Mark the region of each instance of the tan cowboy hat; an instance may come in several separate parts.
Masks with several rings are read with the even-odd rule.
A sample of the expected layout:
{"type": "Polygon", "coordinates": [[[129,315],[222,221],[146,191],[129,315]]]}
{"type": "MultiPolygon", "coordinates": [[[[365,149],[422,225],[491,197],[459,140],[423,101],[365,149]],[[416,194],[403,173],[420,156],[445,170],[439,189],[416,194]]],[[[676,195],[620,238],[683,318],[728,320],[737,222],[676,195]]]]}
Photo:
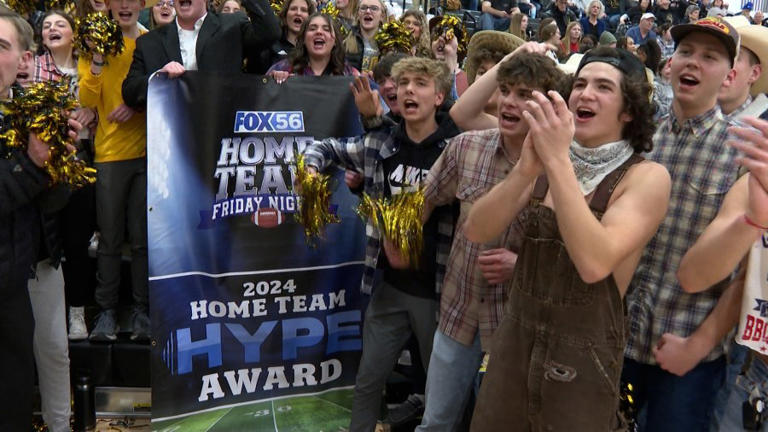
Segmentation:
{"type": "Polygon", "coordinates": [[[569,75],[574,75],[578,69],[578,67],[584,55],[585,54],[579,53],[574,53],[570,55],[565,63],[558,63],[558,68],[565,73],[569,75]]]}
{"type": "Polygon", "coordinates": [[[768,92],[768,28],[750,23],[742,14],[731,17],[722,18],[735,27],[741,38],[741,46],[746,48],[753,52],[758,58],[763,70],[760,76],[752,85],[750,89],[751,96],[757,96],[758,94],[768,92]]]}
{"type": "Polygon", "coordinates": [[[760,25],[751,25],[737,29],[741,37],[741,46],[748,49],[754,53],[758,58],[762,67],[762,72],[760,76],[752,85],[750,91],[753,97],[759,95],[757,94],[768,92],[768,27],[764,27],[760,25]]]}
{"type": "Polygon", "coordinates": [[[521,39],[507,32],[491,30],[485,30],[474,33],[468,45],[466,68],[467,79],[469,84],[474,83],[479,65],[473,54],[481,49],[487,49],[491,51],[499,51],[507,54],[513,51],[525,42],[521,39]]]}

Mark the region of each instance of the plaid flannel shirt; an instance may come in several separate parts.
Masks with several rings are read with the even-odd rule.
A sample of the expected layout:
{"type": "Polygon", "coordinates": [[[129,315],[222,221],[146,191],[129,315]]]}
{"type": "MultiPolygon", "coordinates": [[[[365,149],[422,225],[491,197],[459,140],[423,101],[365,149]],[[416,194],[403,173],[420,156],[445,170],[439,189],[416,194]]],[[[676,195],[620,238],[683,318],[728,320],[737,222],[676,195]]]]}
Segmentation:
{"type": "Polygon", "coordinates": [[[71,92],[74,96],[78,94],[78,79],[77,74],[72,75],[68,75],[61,71],[56,65],[50,52],[46,51],[44,54],[36,56],[34,59],[34,71],[32,79],[35,82],[59,81],[63,79],[69,79],[71,82],[71,92]]]}
{"type": "MultiPolygon", "coordinates": [[[[333,165],[364,173],[363,191],[372,197],[384,197],[387,186],[383,161],[397,153],[400,144],[394,139],[397,126],[387,126],[370,131],[362,136],[342,139],[328,138],[308,146],[304,154],[307,165],[316,167],[320,172],[333,165]]],[[[361,291],[366,294],[372,294],[378,259],[381,249],[381,233],[368,221],[366,227],[366,250],[365,267],[361,284],[361,291]]],[[[452,212],[446,212],[438,222],[436,286],[436,293],[440,292],[450,249],[454,226],[452,212]]],[[[445,147],[447,140],[442,140],[440,146],[445,147]]]]}
{"type": "MultiPolygon", "coordinates": [[[[629,306],[629,337],[624,355],[644,364],[656,364],[652,349],[665,332],[687,338],[704,320],[716,304],[724,288],[724,282],[701,293],[691,294],[683,292],[676,275],[680,260],[715,217],[725,196],[738,177],[738,167],[735,161],[737,150],[725,144],[728,124],[718,106],[679,125],[672,110],[654,135],[654,148],[646,157],[665,166],[672,177],[672,189],[668,211],[664,220],[644,251],[628,291],[627,302],[629,306]]],[[[724,353],[721,343],[707,356],[706,361],[714,360],[724,353]]]]}
{"type": "Polygon", "coordinates": [[[425,197],[432,205],[446,205],[459,200],[461,209],[448,261],[441,297],[439,330],[459,343],[471,346],[478,331],[483,349],[488,351],[491,336],[501,321],[507,290],[512,280],[503,284],[489,285],[482,274],[477,260],[482,250],[504,248],[518,252],[521,239],[520,234],[513,225],[493,241],[485,244],[471,243],[463,234],[463,224],[473,203],[498,183],[502,181],[514,166],[504,151],[498,128],[488,130],[467,132],[452,139],[448,146],[432,167],[426,180],[425,197]]]}

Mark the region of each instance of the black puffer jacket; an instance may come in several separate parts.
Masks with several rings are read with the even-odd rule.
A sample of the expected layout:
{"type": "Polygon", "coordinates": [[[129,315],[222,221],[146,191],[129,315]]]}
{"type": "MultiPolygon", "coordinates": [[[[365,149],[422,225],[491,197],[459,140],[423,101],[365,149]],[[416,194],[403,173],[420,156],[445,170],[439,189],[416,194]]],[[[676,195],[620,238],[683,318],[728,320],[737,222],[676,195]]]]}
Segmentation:
{"type": "Polygon", "coordinates": [[[0,142],[0,299],[12,290],[21,286],[26,287],[26,280],[30,277],[33,264],[37,261],[41,226],[40,214],[35,200],[47,187],[49,180],[48,176],[30,160],[24,152],[16,150],[9,152],[4,142],[0,142]]]}

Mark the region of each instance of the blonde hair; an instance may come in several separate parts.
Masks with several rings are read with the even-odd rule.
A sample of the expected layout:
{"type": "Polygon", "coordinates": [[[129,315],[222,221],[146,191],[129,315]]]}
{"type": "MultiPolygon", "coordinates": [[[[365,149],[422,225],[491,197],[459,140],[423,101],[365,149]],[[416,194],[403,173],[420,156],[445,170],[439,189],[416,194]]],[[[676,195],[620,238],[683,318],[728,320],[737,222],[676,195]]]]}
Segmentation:
{"type": "MultiPolygon", "coordinates": [[[[566,30],[566,34],[561,39],[565,53],[562,53],[565,55],[570,54],[570,48],[571,40],[570,33],[571,29],[577,25],[581,27],[580,21],[574,21],[569,23],[566,30]]],[[[580,42],[583,36],[583,27],[582,29],[582,33],[579,38],[576,42],[580,42]]]]}
{"type": "Polygon", "coordinates": [[[437,91],[446,97],[450,94],[452,83],[452,76],[445,62],[421,57],[408,57],[400,60],[392,66],[391,75],[396,84],[403,73],[412,73],[426,76],[433,80],[437,91]]]}
{"type": "Polygon", "coordinates": [[[517,12],[511,16],[510,23],[509,32],[514,35],[524,40],[528,40],[527,35],[522,29],[522,24],[523,16],[528,16],[521,13],[517,12]]]}
{"type": "MultiPolygon", "coordinates": [[[[358,43],[356,35],[359,31],[359,22],[358,18],[359,14],[360,3],[357,2],[355,13],[354,21],[358,31],[350,31],[346,38],[343,40],[343,46],[346,54],[356,54],[360,52],[362,48],[358,43]]],[[[388,15],[386,6],[382,0],[378,0],[381,8],[382,18],[379,27],[384,23],[387,22],[388,15]]]]}
{"type": "Polygon", "coordinates": [[[355,21],[359,3],[359,0],[349,0],[348,4],[344,9],[340,9],[340,16],[355,21]]]}

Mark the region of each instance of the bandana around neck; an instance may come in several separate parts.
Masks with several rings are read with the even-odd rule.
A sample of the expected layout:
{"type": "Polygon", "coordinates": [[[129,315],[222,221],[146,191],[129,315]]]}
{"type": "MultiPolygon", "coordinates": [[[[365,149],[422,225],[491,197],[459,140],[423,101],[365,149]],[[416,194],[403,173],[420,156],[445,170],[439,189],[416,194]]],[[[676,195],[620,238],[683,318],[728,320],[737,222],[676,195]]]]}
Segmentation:
{"type": "Polygon", "coordinates": [[[625,140],[621,140],[614,142],[602,145],[596,148],[590,148],[584,147],[574,141],[571,143],[569,155],[581,190],[584,195],[587,195],[593,191],[607,175],[623,164],[627,160],[631,157],[634,151],[630,144],[625,140]]]}

